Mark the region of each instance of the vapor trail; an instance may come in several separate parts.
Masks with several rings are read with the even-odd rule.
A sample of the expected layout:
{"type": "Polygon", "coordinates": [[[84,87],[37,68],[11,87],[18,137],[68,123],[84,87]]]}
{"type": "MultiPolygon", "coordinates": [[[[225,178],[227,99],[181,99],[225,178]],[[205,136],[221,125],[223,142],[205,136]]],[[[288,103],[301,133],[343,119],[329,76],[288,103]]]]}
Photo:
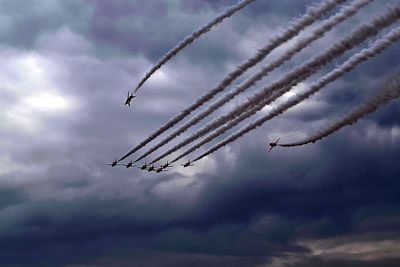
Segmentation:
{"type": "MultiPolygon", "coordinates": [[[[265,123],[267,121],[281,114],[287,110],[308,98],[319,91],[324,87],[358,66],[358,65],[372,57],[374,57],[380,53],[394,42],[400,39],[400,27],[398,27],[374,43],[370,48],[362,50],[351,57],[340,66],[336,68],[315,82],[311,84],[307,91],[282,104],[273,110],[268,114],[253,122],[215,146],[211,149],[196,159],[197,160],[211,153],[251,131],[265,123]]],[[[328,135],[334,131],[338,130],[340,126],[343,122],[348,123],[350,119],[357,118],[353,115],[358,115],[362,111],[371,111],[374,106],[372,105],[380,105],[385,100],[389,101],[391,94],[394,89],[400,92],[400,77],[397,77],[397,80],[392,81],[390,91],[386,91],[381,95],[372,100],[365,105],[366,107],[362,107],[356,112],[342,121],[328,129],[320,133],[328,135]]],[[[190,148],[172,161],[174,162],[187,155],[193,152],[200,147],[221,135],[226,131],[236,125],[241,121],[240,116],[190,148]]],[[[291,146],[302,145],[320,139],[320,135],[317,135],[302,142],[290,144],[280,145],[286,147],[291,146]]]]}
{"type": "Polygon", "coordinates": [[[251,111],[247,117],[255,113],[274,100],[278,97],[289,91],[291,87],[315,73],[323,66],[367,39],[372,36],[377,34],[380,30],[390,25],[400,18],[400,5],[388,9],[381,15],[376,17],[371,23],[366,23],[360,26],[348,36],[334,44],[326,51],[312,58],[290,72],[277,81],[264,88],[252,96],[247,101],[225,115],[213,120],[202,128],[194,133],[189,137],[166,152],[153,161],[153,163],[172,153],[191,142],[217,128],[229,121],[234,119],[244,112],[250,109],[251,111]]]}
{"type": "Polygon", "coordinates": [[[337,14],[322,22],[311,34],[297,42],[296,45],[291,48],[281,56],[265,66],[259,71],[253,75],[232,91],[228,93],[202,112],[195,116],[160,142],[140,156],[137,161],[141,160],[169,142],[193,126],[234,98],[234,97],[250,88],[252,86],[258,81],[267,75],[272,71],[290,59],[314,41],[322,37],[336,25],[355,14],[359,10],[371,2],[373,0],[356,0],[353,4],[342,8],[337,14]]]}
{"type": "MultiPolygon", "coordinates": [[[[374,43],[370,48],[362,50],[362,51],[356,54],[349,59],[340,67],[329,73],[311,86],[309,90],[293,100],[279,107],[267,115],[246,126],[224,140],[210,148],[210,149],[198,157],[193,161],[196,161],[216,151],[220,148],[234,141],[240,137],[262,125],[267,121],[307,98],[319,90],[327,84],[333,81],[347,72],[351,70],[361,63],[369,58],[377,55],[389,46],[400,39],[400,27],[397,27],[385,36],[374,43]]],[[[328,131],[324,131],[321,133],[322,139],[327,133],[327,135],[341,128],[343,123],[345,125],[351,121],[355,122],[357,120],[357,116],[363,116],[373,111],[381,105],[386,103],[391,99],[387,94],[384,96],[379,96],[368,103],[367,107],[362,107],[340,122],[334,127],[328,129],[328,131]]],[[[398,94],[394,97],[398,97],[398,94]]],[[[399,90],[397,86],[397,91],[399,90]]]]}
{"type": "Polygon", "coordinates": [[[309,7],[304,15],[295,21],[290,23],[286,30],[270,40],[266,45],[257,51],[257,53],[236,67],[236,69],[224,77],[217,85],[202,96],[191,105],[183,110],[178,114],[167,122],[154,132],[147,138],[119,159],[120,162],[134,153],[180,121],[205,103],[210,100],[216,95],[221,92],[237,78],[243,74],[247,70],[262,60],[273,50],[295,36],[306,27],[312,24],[324,14],[346,0],[330,0],[326,1],[322,1],[319,5],[315,6],[309,7]]]}
{"type": "Polygon", "coordinates": [[[309,137],[302,141],[286,144],[278,145],[284,147],[291,147],[300,146],[315,142],[324,138],[330,135],[339,130],[347,125],[351,125],[357,122],[358,120],[375,111],[380,107],[395,99],[400,97],[400,76],[397,76],[391,81],[389,85],[376,95],[363,104],[358,107],[346,116],[329,127],[321,131],[314,135],[309,137]]]}
{"type": "Polygon", "coordinates": [[[242,1],[224,11],[224,12],[220,14],[210,22],[197,30],[193,32],[169,51],[161,58],[157,64],[156,64],[149,70],[138,84],[134,92],[137,92],[142,85],[159,69],[180,51],[197,39],[205,33],[210,31],[213,27],[221,23],[224,19],[231,17],[235,13],[256,0],[242,0],[242,1]]]}

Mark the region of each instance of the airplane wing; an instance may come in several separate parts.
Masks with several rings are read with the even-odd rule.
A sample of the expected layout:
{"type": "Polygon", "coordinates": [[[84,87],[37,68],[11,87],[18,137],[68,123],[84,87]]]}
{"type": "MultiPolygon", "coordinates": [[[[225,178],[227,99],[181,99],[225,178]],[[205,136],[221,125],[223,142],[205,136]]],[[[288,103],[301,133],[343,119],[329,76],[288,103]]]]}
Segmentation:
{"type": "Polygon", "coordinates": [[[270,152],[273,148],[273,146],[271,146],[268,152],[270,152]]]}

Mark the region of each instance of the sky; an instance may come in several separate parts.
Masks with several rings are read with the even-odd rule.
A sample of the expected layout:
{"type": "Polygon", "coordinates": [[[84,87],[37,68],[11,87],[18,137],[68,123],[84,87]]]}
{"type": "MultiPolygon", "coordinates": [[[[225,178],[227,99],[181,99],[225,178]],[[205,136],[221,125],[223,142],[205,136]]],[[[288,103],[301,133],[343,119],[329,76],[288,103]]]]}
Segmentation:
{"type": "MultiPolygon", "coordinates": [[[[150,67],[165,53],[191,32],[208,22],[236,0],[119,0],[111,1],[89,0],[0,0],[0,197],[0,261],[4,266],[77,267],[174,266],[242,266],[301,267],[309,266],[388,267],[400,265],[400,114],[400,104],[394,101],[371,115],[315,144],[289,149],[279,147],[268,153],[268,142],[277,138],[289,142],[305,137],[350,111],[379,89],[380,82],[398,71],[400,44],[396,43],[380,54],[325,88],[315,96],[226,147],[186,168],[175,167],[160,174],[142,172],[137,169],[111,168],[106,164],[127,152],[170,118],[189,105],[284,28],[293,19],[300,16],[313,1],[303,0],[258,0],[222,23],[176,56],[143,85],[130,108],[123,106],[128,90],[132,90],[150,67]]],[[[399,2],[394,0],[380,1],[375,1],[258,83],[247,93],[235,99],[204,121],[200,125],[235,107],[250,95],[342,37],[356,26],[383,12],[386,6],[399,2]]],[[[372,41],[387,32],[390,28],[345,54],[282,97],[287,100],[372,41]]],[[[275,51],[260,64],[267,63],[293,45],[293,40],[275,51]]],[[[256,71],[256,66],[236,81],[235,86],[256,71]]],[[[272,106],[268,106],[240,127],[269,111],[272,106]]],[[[198,125],[171,143],[175,144],[196,130],[198,125]]],[[[191,155],[198,155],[218,140],[191,155]]]]}

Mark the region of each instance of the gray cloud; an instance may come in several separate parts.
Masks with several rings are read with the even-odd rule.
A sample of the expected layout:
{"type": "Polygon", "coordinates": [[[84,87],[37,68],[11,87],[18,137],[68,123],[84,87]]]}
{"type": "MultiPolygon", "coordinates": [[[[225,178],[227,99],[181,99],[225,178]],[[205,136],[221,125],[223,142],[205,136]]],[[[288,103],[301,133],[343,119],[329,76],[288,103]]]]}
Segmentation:
{"type": "MultiPolygon", "coordinates": [[[[343,244],[361,241],[398,240],[399,219],[399,122],[390,112],[398,106],[394,103],[353,127],[339,132],[319,144],[289,151],[278,150],[266,155],[265,147],[270,138],[296,133],[287,139],[303,136],[348,110],[352,104],[362,101],[368,85],[398,65],[398,44],[367,64],[348,75],[312,100],[329,107],[321,118],[308,119],[301,115],[313,108],[313,103],[306,103],[294,114],[285,115],[187,170],[175,168],[160,175],[107,167],[106,163],[139,141],[213,85],[239,62],[270,37],[270,33],[292,16],[303,13],[308,1],[281,1],[270,4],[261,1],[186,51],[165,67],[162,73],[154,78],[129,110],[121,106],[127,91],[156,59],[180,39],[234,1],[199,1],[176,1],[156,7],[157,1],[147,1],[140,13],[134,10],[139,1],[105,3],[99,2],[0,1],[0,20],[6,15],[10,20],[0,44],[0,100],[2,108],[0,116],[0,262],[6,266],[159,266],[161,262],[168,266],[186,266],[190,264],[217,266],[256,266],[276,263],[275,259],[285,259],[289,254],[304,259],[296,264],[348,264],[368,266],[396,266],[396,259],[362,260],[313,258],[312,250],[302,242],[343,237],[343,244]],[[140,30],[140,26],[132,30],[119,29],[113,19],[126,17],[154,34],[141,36],[138,44],[130,33],[140,30]],[[102,39],[95,30],[102,23],[115,30],[115,35],[102,39]],[[153,24],[141,23],[150,19],[146,14],[155,14],[153,24]],[[353,235],[364,235],[363,239],[351,240],[353,235]],[[28,4],[35,6],[34,12],[27,8],[28,4]],[[218,54],[226,48],[226,55],[218,54]]],[[[273,73],[266,84],[339,36],[339,32],[334,31],[289,64],[273,73]]],[[[380,2],[356,17],[356,22],[382,8],[380,2]]],[[[354,25],[352,20],[341,29],[349,29],[354,25]]]]}

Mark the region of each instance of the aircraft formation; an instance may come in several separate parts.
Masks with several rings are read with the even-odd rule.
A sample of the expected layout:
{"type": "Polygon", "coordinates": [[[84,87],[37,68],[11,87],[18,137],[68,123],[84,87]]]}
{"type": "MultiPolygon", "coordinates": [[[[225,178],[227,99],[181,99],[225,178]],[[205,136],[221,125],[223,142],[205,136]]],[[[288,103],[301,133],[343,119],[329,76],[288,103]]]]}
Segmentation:
{"type": "MultiPolygon", "coordinates": [[[[157,169],[154,164],[150,165],[146,163],[145,163],[142,165],[141,166],[134,164],[133,160],[129,161],[128,164],[119,164],[116,158],[113,162],[107,164],[112,167],[119,166],[123,166],[127,168],[137,167],[140,170],[144,171],[160,173],[161,172],[167,171],[167,169],[173,167],[168,161],[164,164],[161,164],[157,169]]],[[[193,166],[189,159],[189,161],[184,164],[181,165],[185,167],[193,166]]]]}
{"type": "MultiPolygon", "coordinates": [[[[218,83],[197,99],[193,103],[163,124],[146,138],[121,157],[108,164],[112,167],[123,166],[127,168],[136,167],[143,171],[160,173],[166,171],[174,163],[192,153],[252,116],[259,113],[262,109],[292,90],[297,85],[303,83],[307,85],[305,90],[275,107],[268,113],[252,120],[240,129],[226,137],[195,158],[179,165],[185,168],[193,166],[195,162],[213,153],[247,134],[309,98],[361,64],[378,55],[400,39],[400,26],[389,28],[400,20],[400,3],[394,3],[378,14],[364,19],[357,25],[352,24],[353,29],[340,36],[329,46],[322,47],[302,63],[285,72],[276,80],[257,90],[253,95],[244,97],[244,101],[231,110],[210,121],[190,135],[148,163],[138,166],[137,162],[147,157],[179,136],[239,95],[242,95],[264,77],[291,60],[314,42],[322,38],[341,23],[350,18],[375,0],[320,0],[320,3],[308,7],[303,15],[289,22],[285,28],[273,36],[250,57],[239,64],[218,83]],[[298,38],[294,44],[286,47],[286,51],[272,59],[242,82],[225,92],[233,83],[247,71],[262,61],[277,48],[283,47],[294,38],[298,38]],[[144,147],[170,129],[174,131],[140,155],[135,161],[131,160],[126,164],[120,163],[144,147]],[[319,77],[313,82],[305,81],[336,61],[340,61],[343,56],[347,56],[350,50],[352,54],[343,62],[319,77]],[[178,124],[213,98],[220,94],[220,98],[179,126],[178,124]],[[173,159],[156,167],[156,164],[199,139],[199,140],[173,159]],[[368,42],[364,47],[354,52],[355,48],[368,42]],[[313,24],[312,30],[307,28],[313,24]],[[308,35],[302,33],[307,31],[308,35]]],[[[270,152],[276,147],[293,147],[315,142],[324,138],[345,126],[354,124],[360,119],[392,100],[400,97],[400,75],[396,75],[390,86],[384,85],[380,93],[326,130],[297,142],[281,144],[281,137],[269,143],[266,150],[270,152]]],[[[136,98],[135,94],[154,73],[185,47],[220,23],[256,0],[242,0],[226,10],[202,27],[190,34],[164,55],[144,76],[133,91],[128,92],[124,105],[130,107],[132,102],[136,98]]]]}

